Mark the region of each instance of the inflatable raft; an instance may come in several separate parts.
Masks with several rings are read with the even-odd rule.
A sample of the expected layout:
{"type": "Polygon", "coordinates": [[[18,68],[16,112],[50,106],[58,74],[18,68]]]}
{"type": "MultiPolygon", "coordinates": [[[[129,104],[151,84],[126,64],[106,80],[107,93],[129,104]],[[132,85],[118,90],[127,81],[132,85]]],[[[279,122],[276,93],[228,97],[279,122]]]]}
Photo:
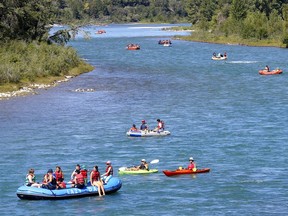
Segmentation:
{"type": "Polygon", "coordinates": [[[131,131],[131,130],[126,133],[128,135],[126,136],[137,137],[143,137],[158,136],[163,136],[170,135],[170,132],[168,131],[161,131],[157,132],[148,130],[140,131],[142,130],[135,131],[131,131]]]}
{"type": "Polygon", "coordinates": [[[210,168],[204,168],[202,169],[198,169],[195,171],[187,169],[179,169],[172,171],[168,170],[164,170],[163,173],[167,176],[169,177],[172,176],[186,174],[191,174],[206,173],[210,171],[210,168]]]}
{"type": "MultiPolygon", "coordinates": [[[[16,192],[17,196],[21,199],[34,200],[52,200],[65,199],[82,197],[89,196],[93,196],[98,195],[98,187],[92,186],[88,186],[82,189],[75,188],[71,188],[71,185],[67,184],[67,188],[65,189],[52,190],[41,188],[24,186],[20,186],[16,192]]],[[[104,185],[104,189],[106,194],[114,193],[120,189],[122,185],[122,181],[118,178],[116,177],[112,177],[108,182],[108,183],[104,185]]]]}
{"type": "Polygon", "coordinates": [[[218,57],[216,56],[212,56],[212,60],[227,60],[227,56],[222,56],[218,57]]]}
{"type": "Polygon", "coordinates": [[[157,169],[141,170],[143,169],[135,170],[134,170],[130,168],[126,167],[121,167],[123,168],[119,168],[118,173],[121,174],[146,174],[157,173],[158,171],[157,169]]]}
{"type": "Polygon", "coordinates": [[[259,74],[262,75],[274,75],[281,74],[283,71],[280,69],[276,69],[271,71],[263,70],[259,70],[259,74]]]}

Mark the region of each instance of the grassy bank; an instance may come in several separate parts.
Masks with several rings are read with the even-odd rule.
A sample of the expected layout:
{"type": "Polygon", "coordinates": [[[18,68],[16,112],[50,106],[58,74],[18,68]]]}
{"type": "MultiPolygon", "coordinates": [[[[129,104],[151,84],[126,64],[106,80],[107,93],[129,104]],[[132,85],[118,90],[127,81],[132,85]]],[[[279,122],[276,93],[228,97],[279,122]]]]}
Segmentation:
{"type": "Polygon", "coordinates": [[[54,45],[49,45],[45,43],[32,43],[28,44],[20,41],[14,41],[9,43],[1,44],[0,53],[0,92],[15,91],[22,87],[27,86],[32,83],[50,84],[54,82],[62,79],[66,76],[75,76],[85,72],[91,71],[93,67],[89,65],[81,59],[73,48],[54,45]]]}
{"type": "MultiPolygon", "coordinates": [[[[223,36],[225,35],[218,35],[208,32],[195,30],[191,30],[192,31],[191,35],[187,36],[181,36],[177,37],[177,38],[185,40],[201,42],[213,43],[226,44],[244,45],[249,46],[261,46],[278,47],[285,48],[285,46],[280,38],[270,39],[265,39],[261,40],[254,38],[244,39],[237,35],[223,36]]],[[[171,28],[174,30],[178,31],[185,30],[189,30],[188,28],[183,29],[180,27],[176,27],[178,28],[171,28]]]]}

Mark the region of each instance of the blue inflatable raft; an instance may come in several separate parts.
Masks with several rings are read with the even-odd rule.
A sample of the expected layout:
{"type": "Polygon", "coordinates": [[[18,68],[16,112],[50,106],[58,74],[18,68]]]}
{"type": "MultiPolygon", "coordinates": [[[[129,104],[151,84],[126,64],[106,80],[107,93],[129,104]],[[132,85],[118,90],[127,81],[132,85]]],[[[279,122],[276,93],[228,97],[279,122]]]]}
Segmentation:
{"type": "MultiPolygon", "coordinates": [[[[71,188],[71,186],[67,184],[67,188],[65,189],[51,190],[42,188],[30,187],[23,185],[25,186],[20,186],[17,191],[17,195],[20,199],[37,200],[50,200],[65,199],[82,197],[89,196],[93,196],[98,195],[98,187],[92,186],[88,186],[82,189],[75,188],[71,188]]],[[[112,177],[107,184],[104,185],[104,189],[106,194],[114,193],[120,189],[122,185],[122,181],[118,178],[116,177],[112,177]]]]}

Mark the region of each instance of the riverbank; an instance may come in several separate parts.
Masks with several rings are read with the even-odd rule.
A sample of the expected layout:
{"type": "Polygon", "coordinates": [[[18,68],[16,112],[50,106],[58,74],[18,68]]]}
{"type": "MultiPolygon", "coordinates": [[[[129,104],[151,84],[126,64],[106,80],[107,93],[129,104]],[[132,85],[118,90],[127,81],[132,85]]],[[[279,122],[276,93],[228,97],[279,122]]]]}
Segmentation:
{"type": "Polygon", "coordinates": [[[222,35],[216,35],[212,33],[209,32],[199,31],[187,28],[181,28],[176,27],[178,28],[171,28],[171,30],[178,31],[190,31],[192,35],[186,36],[177,36],[177,39],[185,40],[190,41],[208,43],[222,44],[235,45],[247,46],[268,47],[274,47],[285,48],[285,44],[283,44],[279,38],[273,39],[265,39],[259,40],[255,38],[245,39],[242,38],[237,35],[226,36],[222,35]]]}
{"type": "Polygon", "coordinates": [[[94,69],[94,67],[83,61],[83,62],[76,67],[71,70],[64,75],[56,76],[51,76],[42,78],[38,78],[33,81],[33,82],[24,80],[19,83],[15,84],[8,83],[0,86],[0,100],[5,100],[16,97],[23,96],[38,94],[37,90],[42,89],[48,89],[52,87],[54,87],[64,82],[68,82],[71,79],[77,76],[90,71],[94,69]]]}

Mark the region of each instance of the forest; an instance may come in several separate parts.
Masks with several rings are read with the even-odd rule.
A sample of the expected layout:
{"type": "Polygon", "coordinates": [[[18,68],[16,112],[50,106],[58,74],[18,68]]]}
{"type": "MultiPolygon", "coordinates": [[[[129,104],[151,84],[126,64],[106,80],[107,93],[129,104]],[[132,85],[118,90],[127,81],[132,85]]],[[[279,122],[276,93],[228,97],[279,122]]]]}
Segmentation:
{"type": "Polygon", "coordinates": [[[17,83],[24,79],[33,80],[38,77],[52,76],[59,76],[81,63],[74,51],[64,46],[80,29],[75,25],[139,22],[152,23],[175,23],[186,22],[192,24],[193,33],[187,39],[226,43],[231,41],[240,44],[265,45],[284,47],[288,48],[288,0],[57,0],[0,0],[0,39],[1,47],[0,85],[4,83],[17,83]],[[67,30],[62,30],[52,35],[48,35],[51,28],[54,23],[74,26],[67,30]],[[41,53],[43,63],[36,58],[34,52],[41,53]],[[44,56],[52,56],[48,66],[44,56]],[[23,69],[27,62],[35,63],[24,70],[23,69]],[[49,65],[58,65],[59,67],[51,68],[49,65]],[[51,51],[56,55],[50,55],[51,51]]]}

